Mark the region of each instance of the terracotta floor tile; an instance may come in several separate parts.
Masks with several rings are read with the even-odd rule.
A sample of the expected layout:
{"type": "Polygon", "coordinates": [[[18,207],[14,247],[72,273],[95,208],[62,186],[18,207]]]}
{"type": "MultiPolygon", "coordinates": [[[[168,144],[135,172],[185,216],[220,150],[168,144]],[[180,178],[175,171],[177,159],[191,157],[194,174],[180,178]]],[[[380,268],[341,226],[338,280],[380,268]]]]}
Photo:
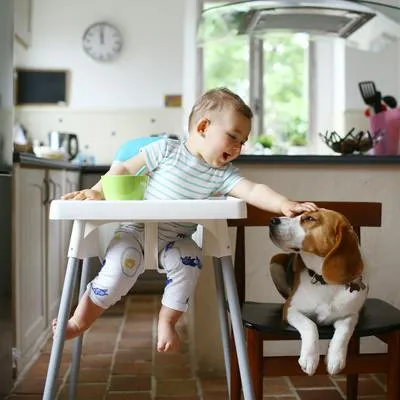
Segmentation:
{"type": "Polygon", "coordinates": [[[153,349],[151,348],[132,348],[134,349],[126,350],[117,350],[115,357],[116,362],[126,362],[145,361],[149,361],[149,363],[152,359],[153,349]]]}
{"type": "MultiPolygon", "coordinates": [[[[227,393],[222,394],[221,392],[207,392],[203,394],[203,400],[228,400],[229,398],[227,393]]],[[[167,400],[167,398],[164,399],[167,400]]]]}
{"type": "Polygon", "coordinates": [[[112,354],[98,354],[96,355],[90,354],[83,356],[80,364],[81,368],[109,368],[111,367],[112,359],[112,354]]]}
{"type": "Polygon", "coordinates": [[[333,387],[334,385],[332,381],[330,380],[329,376],[319,375],[309,376],[303,375],[305,376],[294,376],[290,377],[290,379],[293,385],[296,389],[299,388],[309,388],[314,387],[318,388],[327,387],[333,387]]]}
{"type": "Polygon", "coordinates": [[[156,353],[155,356],[155,363],[158,365],[188,365],[189,363],[189,359],[187,354],[175,353],[156,353]]]}
{"type": "Polygon", "coordinates": [[[129,350],[136,347],[152,347],[153,345],[153,340],[152,335],[148,334],[142,336],[132,335],[132,337],[128,336],[129,337],[122,336],[122,337],[118,345],[118,349],[121,350],[129,350]]]}
{"type": "Polygon", "coordinates": [[[117,375],[113,375],[111,378],[111,382],[110,391],[151,391],[151,379],[150,375],[146,377],[138,376],[131,376],[123,375],[125,376],[117,375]]]}
{"type": "Polygon", "coordinates": [[[266,395],[270,396],[275,395],[294,395],[293,391],[284,377],[281,377],[277,378],[264,378],[263,381],[263,394],[266,395]]]}
{"type": "MultiPolygon", "coordinates": [[[[13,391],[14,394],[42,394],[44,390],[45,379],[41,378],[25,378],[27,379],[23,379],[20,383],[18,383],[13,391]]],[[[61,386],[62,381],[59,379],[57,383],[57,387],[61,386]]]]}
{"type": "Polygon", "coordinates": [[[111,372],[116,375],[120,374],[123,375],[144,375],[151,374],[152,370],[152,366],[151,362],[146,361],[124,362],[120,362],[116,361],[111,372]]]}
{"type": "Polygon", "coordinates": [[[107,395],[106,400],[152,400],[152,397],[150,393],[125,393],[111,392],[107,395]]]}
{"type": "MultiPolygon", "coordinates": [[[[155,400],[199,400],[201,399],[197,396],[189,396],[191,397],[183,396],[157,396],[156,395],[155,400]]],[[[220,396],[218,399],[219,400],[223,400],[220,396]]]]}
{"type": "Polygon", "coordinates": [[[189,396],[197,396],[198,389],[196,380],[193,379],[189,380],[158,380],[156,386],[156,390],[157,396],[167,396],[176,395],[188,397],[189,396]]]}
{"type": "Polygon", "coordinates": [[[297,392],[301,400],[343,400],[343,398],[337,390],[326,390],[315,389],[311,390],[297,390],[297,392]]]}
{"type": "Polygon", "coordinates": [[[297,398],[292,396],[272,396],[264,397],[266,396],[262,397],[266,400],[297,400],[297,398]]]}
{"type": "Polygon", "coordinates": [[[227,382],[225,378],[202,378],[200,381],[204,392],[226,392],[227,390],[227,382]]]}
{"type": "MultiPolygon", "coordinates": [[[[76,398],[75,400],[97,400],[101,399],[104,395],[106,391],[106,384],[94,383],[96,384],[91,384],[79,384],[78,386],[76,398]]],[[[68,392],[69,388],[67,384],[63,389],[58,399],[59,400],[68,400],[68,392]]]]}
{"type": "Polygon", "coordinates": [[[109,375],[109,369],[107,368],[102,369],[98,368],[80,368],[78,382],[94,383],[98,382],[99,383],[103,383],[107,382],[109,375]]]}
{"type": "MultiPolygon", "coordinates": [[[[360,396],[373,395],[381,395],[385,393],[385,391],[376,381],[371,378],[369,379],[363,380],[359,380],[358,387],[358,395],[360,396]]],[[[346,382],[344,381],[337,382],[344,393],[346,392],[346,382]]]]}
{"type": "MultiPolygon", "coordinates": [[[[190,344],[187,339],[187,327],[185,317],[180,321],[177,328],[182,342],[180,350],[175,353],[159,353],[155,351],[156,323],[160,306],[160,296],[134,295],[127,297],[105,313],[84,336],[83,353],[76,400],[228,400],[228,392],[225,377],[196,377],[192,364],[190,344]],[[199,397],[200,389],[204,396],[199,397]]],[[[324,376],[303,376],[290,378],[297,390],[298,396],[287,378],[264,378],[264,400],[344,400],[334,384],[344,390],[346,384],[344,375],[331,378],[324,376]]],[[[7,400],[40,400],[44,385],[52,343],[50,338],[32,367],[20,380],[13,393],[7,400]]],[[[360,376],[359,400],[385,400],[383,387],[386,381],[386,375],[382,374],[375,376],[365,374],[360,376]]],[[[59,390],[62,394],[55,400],[67,400],[68,386],[61,378],[65,378],[68,371],[73,341],[67,341],[64,346],[64,353],[59,376],[59,390]]]]}
{"type": "Polygon", "coordinates": [[[185,379],[194,378],[192,370],[189,366],[169,365],[171,366],[155,366],[153,373],[156,379],[163,379],[161,380],[170,379],[185,379]]]}

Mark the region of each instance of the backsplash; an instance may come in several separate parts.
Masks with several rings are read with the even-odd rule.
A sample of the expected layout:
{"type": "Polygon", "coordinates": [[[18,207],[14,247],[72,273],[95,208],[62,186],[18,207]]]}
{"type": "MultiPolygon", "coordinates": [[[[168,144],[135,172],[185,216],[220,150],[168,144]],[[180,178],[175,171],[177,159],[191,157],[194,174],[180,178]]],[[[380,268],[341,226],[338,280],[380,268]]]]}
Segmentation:
{"type": "Polygon", "coordinates": [[[110,163],[121,144],[128,140],[136,137],[147,136],[158,133],[164,133],[175,134],[182,137],[186,127],[183,121],[183,110],[179,108],[129,109],[65,109],[57,107],[17,107],[15,114],[16,121],[21,123],[27,128],[29,137],[41,141],[47,145],[47,136],[49,131],[56,130],[62,132],[69,132],[78,134],[80,151],[86,154],[94,156],[97,164],[106,164],[110,163]]]}

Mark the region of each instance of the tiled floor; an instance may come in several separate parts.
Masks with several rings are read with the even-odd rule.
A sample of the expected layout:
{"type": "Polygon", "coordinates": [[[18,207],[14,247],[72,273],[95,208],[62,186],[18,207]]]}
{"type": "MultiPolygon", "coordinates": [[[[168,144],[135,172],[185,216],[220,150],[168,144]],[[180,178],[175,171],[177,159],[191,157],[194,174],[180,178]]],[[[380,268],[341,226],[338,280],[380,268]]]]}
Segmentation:
{"type": "MultiPolygon", "coordinates": [[[[226,384],[224,378],[199,378],[195,372],[195,364],[189,353],[186,331],[184,323],[179,326],[183,343],[180,353],[160,354],[155,351],[156,320],[160,299],[156,296],[132,295],[108,310],[94,325],[85,338],[79,381],[77,400],[223,400],[228,398],[226,384]]],[[[342,376],[334,379],[323,376],[305,377],[293,377],[273,378],[265,380],[264,398],[271,400],[337,400],[344,399],[345,382],[342,376]]],[[[9,400],[41,400],[51,345],[51,340],[37,360],[26,374],[16,385],[9,400]]],[[[384,376],[361,376],[359,394],[359,399],[385,400],[384,376]]],[[[71,345],[71,341],[66,343],[62,363],[57,400],[67,399],[69,365],[71,345]]]]}

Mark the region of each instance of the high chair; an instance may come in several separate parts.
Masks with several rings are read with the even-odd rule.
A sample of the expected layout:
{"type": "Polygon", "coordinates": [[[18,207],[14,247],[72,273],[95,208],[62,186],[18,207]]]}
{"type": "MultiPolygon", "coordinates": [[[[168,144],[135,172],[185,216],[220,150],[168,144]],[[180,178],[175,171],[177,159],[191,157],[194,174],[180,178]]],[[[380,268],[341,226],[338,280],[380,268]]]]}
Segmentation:
{"type": "MultiPolygon", "coordinates": [[[[225,365],[229,388],[230,386],[230,375],[229,330],[231,325],[238,356],[238,362],[245,400],[255,400],[250,377],[243,328],[231,257],[231,248],[226,219],[240,219],[246,217],[246,202],[237,199],[229,198],[224,200],[218,199],[196,200],[177,200],[111,201],[72,201],[56,200],[51,203],[49,219],[74,221],[68,254],[68,262],[57,320],[57,326],[50,358],[43,399],[55,400],[56,380],[61,361],[64,343],[66,325],[68,320],[72,296],[80,260],[98,256],[98,226],[112,222],[124,222],[132,220],[145,223],[145,267],[157,267],[158,259],[158,240],[157,229],[159,222],[174,221],[194,222],[202,226],[204,231],[202,247],[204,252],[214,258],[214,264],[225,365]],[[226,310],[228,305],[230,313],[226,310]]],[[[75,339],[71,364],[69,400],[75,399],[82,339],[82,337],[75,339]]],[[[87,263],[84,262],[81,278],[81,295],[87,286],[87,263]]]]}
{"type": "MultiPolygon", "coordinates": [[[[237,227],[236,249],[235,256],[235,271],[240,303],[242,307],[242,318],[245,329],[250,368],[256,400],[261,400],[263,395],[263,376],[284,376],[305,375],[298,364],[298,356],[277,356],[271,357],[263,355],[263,343],[274,340],[300,340],[299,332],[282,321],[282,303],[259,303],[245,301],[245,232],[246,228],[263,226],[267,228],[270,219],[273,215],[248,205],[248,215],[246,219],[229,221],[229,225],[237,227]]],[[[400,400],[400,311],[383,300],[368,298],[360,315],[360,319],[349,344],[346,367],[341,373],[347,377],[346,399],[351,400],[356,400],[358,389],[358,375],[362,373],[387,373],[387,400],[400,400]],[[375,336],[389,346],[386,354],[360,354],[360,337],[375,336]]],[[[318,202],[317,206],[334,210],[344,214],[350,221],[359,237],[361,227],[381,227],[381,203],[351,202],[318,202]]],[[[232,344],[232,350],[231,400],[237,400],[241,398],[239,372],[234,344],[232,344]]],[[[333,334],[333,327],[319,327],[319,339],[331,339],[333,334]]],[[[316,374],[327,374],[322,355],[316,374]]],[[[262,267],[267,268],[269,258],[262,267]]]]}

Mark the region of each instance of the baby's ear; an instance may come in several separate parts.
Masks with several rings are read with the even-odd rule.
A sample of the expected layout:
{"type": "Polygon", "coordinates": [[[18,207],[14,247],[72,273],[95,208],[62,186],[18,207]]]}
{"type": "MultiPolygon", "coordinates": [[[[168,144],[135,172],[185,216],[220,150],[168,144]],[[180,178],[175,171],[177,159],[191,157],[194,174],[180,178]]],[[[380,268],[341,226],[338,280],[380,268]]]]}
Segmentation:
{"type": "Polygon", "coordinates": [[[359,276],[362,272],[364,267],[358,243],[358,238],[352,227],[344,223],[340,223],[337,228],[335,244],[325,258],[323,265],[322,274],[325,281],[334,284],[342,284],[350,282],[359,276]]]}
{"type": "Polygon", "coordinates": [[[206,131],[210,121],[206,118],[201,118],[198,122],[196,126],[196,132],[202,136],[204,136],[204,135],[206,131]]]}

